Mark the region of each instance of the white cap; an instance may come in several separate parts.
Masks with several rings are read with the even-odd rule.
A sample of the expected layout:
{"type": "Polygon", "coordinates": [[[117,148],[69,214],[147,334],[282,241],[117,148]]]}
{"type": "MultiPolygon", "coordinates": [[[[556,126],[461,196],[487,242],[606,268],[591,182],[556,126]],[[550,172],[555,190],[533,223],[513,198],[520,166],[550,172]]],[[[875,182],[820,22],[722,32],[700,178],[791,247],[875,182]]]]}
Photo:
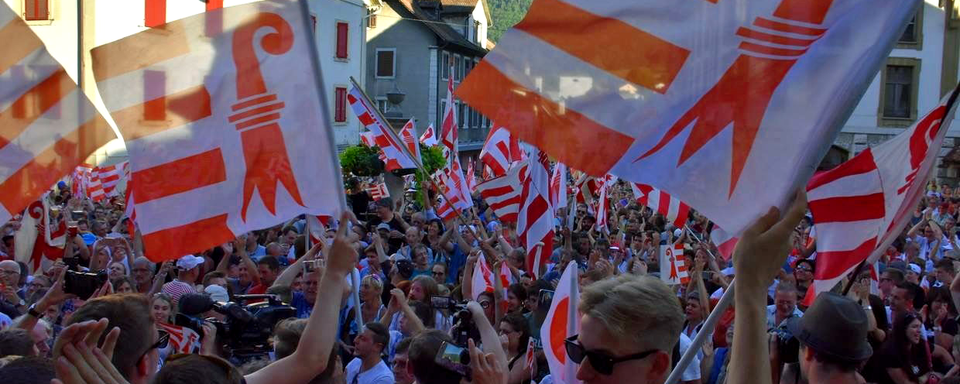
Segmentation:
{"type": "Polygon", "coordinates": [[[218,285],[209,285],[203,290],[213,301],[218,302],[229,302],[229,297],[228,293],[226,289],[218,285]]]}
{"type": "Polygon", "coordinates": [[[177,260],[176,265],[177,268],[183,270],[190,270],[204,263],[204,258],[193,255],[186,255],[177,260]]]}
{"type": "Polygon", "coordinates": [[[910,271],[918,275],[920,275],[922,270],[920,266],[914,263],[910,263],[908,266],[909,271],[910,271]]]}

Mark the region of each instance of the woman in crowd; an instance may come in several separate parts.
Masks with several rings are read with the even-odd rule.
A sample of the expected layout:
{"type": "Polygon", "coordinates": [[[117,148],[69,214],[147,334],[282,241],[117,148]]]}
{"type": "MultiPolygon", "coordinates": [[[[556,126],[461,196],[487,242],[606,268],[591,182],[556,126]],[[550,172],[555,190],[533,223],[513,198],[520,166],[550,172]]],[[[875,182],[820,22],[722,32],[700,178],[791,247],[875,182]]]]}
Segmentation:
{"type": "Polygon", "coordinates": [[[383,283],[381,279],[378,275],[366,275],[361,281],[359,296],[361,301],[361,313],[363,319],[380,319],[386,310],[381,298],[383,287],[383,283]]]}
{"type": "Polygon", "coordinates": [[[527,299],[527,292],[526,287],[519,283],[515,283],[508,286],[507,293],[508,313],[514,313],[521,314],[524,308],[523,304],[527,299]]]}
{"type": "Polygon", "coordinates": [[[503,318],[499,324],[499,332],[501,343],[507,355],[509,376],[507,384],[524,384],[530,382],[531,368],[526,365],[524,359],[527,349],[529,346],[530,335],[528,323],[524,317],[518,313],[510,313],[503,318]]]}
{"type": "Polygon", "coordinates": [[[874,358],[879,362],[876,380],[878,384],[926,384],[932,374],[932,359],[926,344],[921,335],[922,320],[915,313],[908,312],[897,318],[894,323],[893,332],[884,344],[880,351],[876,352],[874,358]]]}
{"type": "Polygon", "coordinates": [[[126,267],[123,263],[119,262],[111,262],[108,268],[108,277],[111,279],[116,279],[122,277],[129,275],[128,274],[126,267]]]}
{"type": "Polygon", "coordinates": [[[958,334],[958,324],[956,319],[958,314],[952,299],[951,293],[947,287],[932,287],[927,295],[927,306],[921,313],[924,318],[924,325],[926,329],[933,331],[933,340],[937,346],[941,347],[948,351],[952,349],[953,341],[954,336],[958,334]]]}
{"type": "Polygon", "coordinates": [[[167,295],[162,293],[158,293],[153,296],[151,303],[152,313],[154,321],[161,324],[173,324],[176,309],[174,306],[173,300],[167,295]]]}
{"type": "Polygon", "coordinates": [[[111,277],[110,281],[112,286],[115,293],[135,293],[134,288],[136,285],[134,281],[128,276],[120,276],[115,278],[111,277]]]}

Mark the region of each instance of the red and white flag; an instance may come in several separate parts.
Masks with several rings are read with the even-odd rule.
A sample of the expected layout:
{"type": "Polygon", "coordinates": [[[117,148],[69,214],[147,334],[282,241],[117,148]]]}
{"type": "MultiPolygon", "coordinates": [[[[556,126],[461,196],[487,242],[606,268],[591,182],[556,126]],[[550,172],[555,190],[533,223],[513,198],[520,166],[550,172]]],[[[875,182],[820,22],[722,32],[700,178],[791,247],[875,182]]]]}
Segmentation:
{"type": "Polygon", "coordinates": [[[650,185],[631,183],[635,198],[639,204],[645,206],[662,215],[677,228],[683,228],[687,221],[690,208],[687,204],[661,190],[655,188],[650,185]]]}
{"type": "Polygon", "coordinates": [[[933,110],[908,129],[882,144],[864,151],[836,168],[815,176],[807,186],[809,208],[813,216],[817,235],[817,260],[813,283],[807,296],[811,303],[817,294],[830,289],[864,260],[874,264],[910,221],[918,201],[928,180],[957,107],[958,90],[954,90],[933,110]]]}
{"type": "Polygon", "coordinates": [[[97,175],[104,193],[107,197],[117,196],[118,194],[115,190],[116,186],[120,183],[121,179],[125,177],[125,173],[124,171],[127,167],[128,162],[125,161],[120,163],[108,166],[101,167],[97,167],[97,175]]]}
{"type": "Polygon", "coordinates": [[[0,223],[6,222],[33,203],[65,176],[69,175],[92,153],[116,136],[106,122],[56,59],[51,56],[42,42],[25,22],[5,4],[0,4],[0,45],[3,49],[0,65],[0,128],[2,135],[0,146],[0,223]]]}
{"type": "Polygon", "coordinates": [[[579,299],[578,266],[576,262],[568,264],[562,274],[553,297],[551,304],[540,330],[544,353],[549,366],[550,373],[555,383],[576,384],[581,382],[576,378],[577,365],[567,355],[565,345],[566,339],[580,333],[580,319],[578,311],[579,299]]]}
{"type": "Polygon", "coordinates": [[[500,279],[501,286],[503,290],[502,294],[504,299],[508,297],[508,289],[512,284],[517,283],[509,267],[506,262],[502,262],[496,277],[500,279]]]}
{"type": "Polygon", "coordinates": [[[476,176],[474,167],[475,165],[474,159],[470,158],[468,164],[467,170],[465,175],[466,179],[466,184],[467,188],[471,193],[476,192],[477,184],[476,176]]]}
{"type": "Polygon", "coordinates": [[[457,88],[457,96],[476,110],[509,128],[520,140],[538,147],[566,165],[593,175],[614,174],[627,181],[649,184],[671,192],[736,235],[772,206],[785,206],[811,175],[893,47],[921,0],[743,0],[659,2],[572,0],[536,0],[522,21],[503,34],[497,45],[457,88]],[[540,79],[560,79],[558,86],[546,87],[540,79]]]}
{"type": "Polygon", "coordinates": [[[660,276],[662,281],[669,285],[675,285],[679,284],[684,285],[688,284],[690,278],[687,271],[686,260],[683,254],[684,249],[682,244],[673,244],[675,245],[661,247],[660,270],[660,276]]]}
{"type": "Polygon", "coordinates": [[[558,161],[554,167],[550,182],[550,196],[551,204],[555,211],[560,208],[563,208],[567,206],[568,193],[567,182],[567,171],[566,166],[558,161]]]}
{"type": "Polygon", "coordinates": [[[390,196],[388,189],[383,181],[376,181],[368,185],[367,190],[373,200],[377,201],[390,196]]]}
{"type": "Polygon", "coordinates": [[[715,226],[710,234],[710,238],[713,243],[718,249],[723,259],[729,261],[732,257],[736,244],[739,240],[739,238],[733,236],[729,233],[718,226],[715,226]]]}
{"type": "Polygon", "coordinates": [[[415,160],[422,161],[419,145],[416,136],[416,131],[414,119],[412,117],[403,127],[400,131],[399,135],[403,145],[405,145],[410,155],[414,157],[415,160]]]}
{"type": "Polygon", "coordinates": [[[498,177],[504,175],[512,162],[521,160],[521,151],[519,146],[519,142],[516,138],[511,136],[510,132],[503,126],[494,125],[488,134],[487,138],[481,150],[480,156],[481,162],[490,168],[494,177],[498,177]]]}
{"type": "Polygon", "coordinates": [[[308,235],[309,233],[307,248],[310,249],[315,244],[324,241],[327,225],[330,223],[331,217],[323,215],[312,215],[308,214],[306,217],[306,224],[308,235]]]}
{"type": "Polygon", "coordinates": [[[169,341],[173,353],[180,354],[190,354],[199,352],[201,344],[201,339],[198,333],[189,328],[176,325],[157,322],[157,329],[169,333],[169,341]]]}
{"type": "Polygon", "coordinates": [[[321,74],[315,65],[292,74],[289,68],[302,68],[316,53],[311,41],[312,30],[297,1],[270,0],[221,9],[163,24],[161,33],[151,29],[93,49],[93,69],[103,101],[126,140],[132,172],[128,187],[134,191],[138,223],[148,257],[155,261],[169,260],[216,246],[247,232],[280,223],[301,214],[334,214],[342,209],[342,190],[329,116],[317,87],[303,85],[320,83],[321,74]],[[221,27],[212,33],[206,28],[209,20],[221,27]]]}
{"type": "Polygon", "coordinates": [[[71,180],[71,195],[79,197],[88,197],[86,186],[95,166],[82,164],[75,168],[71,180]]]}
{"type": "MultiPolygon", "coordinates": [[[[452,161],[452,159],[456,158],[458,153],[458,131],[456,109],[453,101],[454,91],[453,84],[454,80],[454,76],[450,75],[448,81],[446,99],[446,108],[442,117],[440,133],[440,141],[443,146],[443,153],[448,162],[448,166],[452,161]]],[[[453,74],[455,70],[453,61],[450,62],[450,73],[453,74]]]]}
{"type": "Polygon", "coordinates": [[[494,292],[494,273],[486,260],[484,255],[481,253],[475,265],[472,277],[472,299],[476,301],[483,292],[494,292]]]}
{"type": "Polygon", "coordinates": [[[597,178],[588,175],[584,173],[580,173],[579,177],[578,177],[574,187],[575,191],[575,200],[579,203],[594,204],[595,196],[599,194],[601,182],[597,178]]]}
{"type": "Polygon", "coordinates": [[[533,148],[531,155],[528,160],[527,176],[524,181],[521,197],[521,204],[518,216],[517,230],[521,244],[527,252],[527,258],[526,263],[528,272],[537,277],[541,276],[539,268],[544,265],[553,249],[554,225],[554,213],[550,206],[549,193],[549,166],[546,153],[542,152],[537,148],[533,148]],[[535,247],[540,242],[545,244],[541,247],[535,247]]]}
{"type": "MultiPolygon", "coordinates": [[[[530,337],[528,340],[528,344],[526,348],[525,354],[524,367],[526,369],[530,369],[532,370],[535,366],[536,359],[535,356],[535,349],[534,338],[530,337]]],[[[531,372],[531,376],[535,376],[536,372],[531,372]]]]}
{"type": "Polygon", "coordinates": [[[54,263],[63,257],[67,229],[65,220],[60,220],[56,225],[50,222],[50,205],[45,195],[30,205],[25,211],[20,223],[20,227],[15,234],[14,245],[15,260],[27,265],[31,273],[37,273],[48,270],[54,263]]]}
{"type": "MultiPolygon", "coordinates": [[[[377,146],[375,136],[372,132],[366,131],[368,132],[361,132],[359,135],[361,144],[368,147],[373,147],[377,146]]],[[[381,152],[379,155],[381,158],[383,161],[385,158],[381,152]]]]}
{"type": "MultiPolygon", "coordinates": [[[[384,168],[388,171],[417,168],[416,163],[404,149],[404,142],[395,134],[387,123],[382,121],[374,110],[374,106],[367,100],[359,89],[353,87],[347,95],[347,99],[353,111],[357,116],[359,120],[372,134],[373,144],[381,149],[381,158],[385,164],[384,168]]],[[[419,154],[418,146],[415,153],[419,154]]]]}
{"type": "Polygon", "coordinates": [[[600,188],[600,195],[599,197],[595,215],[596,221],[596,226],[599,231],[609,234],[608,218],[608,214],[610,206],[609,197],[609,191],[616,182],[617,180],[616,176],[610,175],[606,175],[602,180],[600,188]]]}
{"type": "Polygon", "coordinates": [[[429,147],[435,146],[439,144],[435,130],[435,129],[432,123],[428,127],[420,137],[420,142],[425,145],[429,147]]]}
{"type": "Polygon", "coordinates": [[[522,179],[526,171],[527,164],[523,163],[515,163],[508,171],[506,175],[480,183],[477,188],[481,196],[497,217],[502,222],[516,222],[520,208],[522,189],[523,191],[523,183],[522,179]]]}

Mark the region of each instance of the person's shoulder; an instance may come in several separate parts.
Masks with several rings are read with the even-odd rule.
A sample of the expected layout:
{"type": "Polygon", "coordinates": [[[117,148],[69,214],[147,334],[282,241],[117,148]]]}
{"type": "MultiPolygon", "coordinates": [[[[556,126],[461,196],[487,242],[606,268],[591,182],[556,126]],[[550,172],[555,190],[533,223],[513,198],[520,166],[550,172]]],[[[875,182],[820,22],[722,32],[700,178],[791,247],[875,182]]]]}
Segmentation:
{"type": "Polygon", "coordinates": [[[348,371],[358,371],[362,363],[362,362],[359,358],[355,357],[346,365],[345,370],[348,371]]]}

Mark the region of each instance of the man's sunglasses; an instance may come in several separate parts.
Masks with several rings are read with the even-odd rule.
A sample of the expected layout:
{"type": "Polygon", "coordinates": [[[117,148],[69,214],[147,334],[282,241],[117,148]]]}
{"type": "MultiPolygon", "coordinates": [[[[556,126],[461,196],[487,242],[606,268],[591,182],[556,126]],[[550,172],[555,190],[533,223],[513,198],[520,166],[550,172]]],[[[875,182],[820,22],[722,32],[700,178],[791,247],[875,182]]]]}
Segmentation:
{"type": "Polygon", "coordinates": [[[616,364],[623,362],[643,359],[659,350],[654,349],[622,357],[612,357],[600,352],[586,350],[582,345],[577,342],[578,335],[575,335],[565,340],[565,346],[568,357],[576,364],[581,364],[585,357],[589,359],[591,367],[598,373],[605,375],[611,375],[616,364]]]}
{"type": "Polygon", "coordinates": [[[149,347],[140,357],[139,361],[143,359],[148,353],[154,349],[163,349],[167,347],[170,337],[168,332],[163,331],[159,331],[159,335],[156,342],[149,347]]]}

